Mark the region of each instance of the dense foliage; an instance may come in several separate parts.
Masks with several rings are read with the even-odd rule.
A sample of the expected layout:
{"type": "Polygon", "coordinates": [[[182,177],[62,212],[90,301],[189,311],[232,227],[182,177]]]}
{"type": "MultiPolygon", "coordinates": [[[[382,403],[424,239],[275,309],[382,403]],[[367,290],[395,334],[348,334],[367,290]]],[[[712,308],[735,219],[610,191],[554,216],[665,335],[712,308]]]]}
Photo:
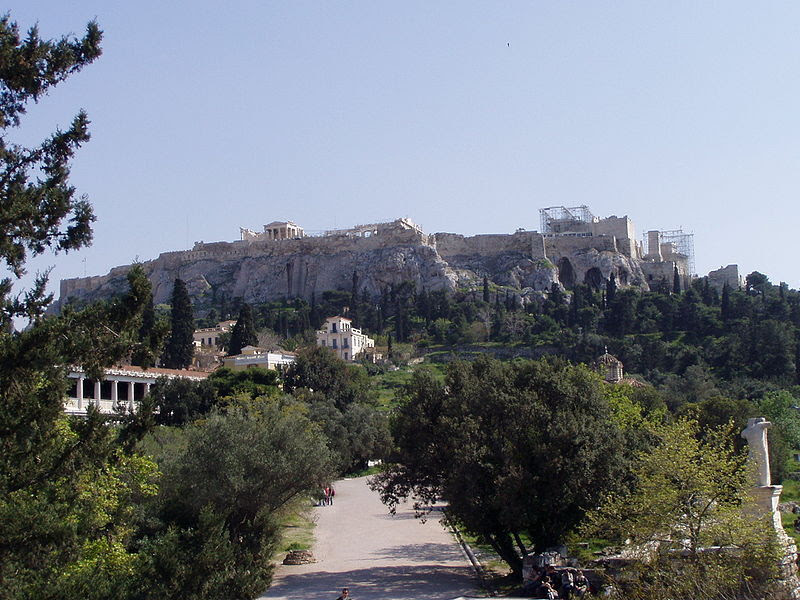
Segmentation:
{"type": "Polygon", "coordinates": [[[466,530],[488,542],[517,573],[521,568],[521,557],[528,550],[520,544],[520,535],[526,536],[539,551],[563,541],[565,534],[580,521],[584,511],[595,506],[605,491],[618,488],[625,477],[627,457],[636,438],[631,432],[624,436],[598,376],[586,369],[555,360],[504,363],[484,357],[472,363],[452,363],[443,383],[424,371],[417,373],[393,419],[396,452],[390,457],[392,464],[372,482],[390,506],[411,495],[427,506],[446,499],[449,514],[466,530]]]}
{"type": "MultiPolygon", "coordinates": [[[[118,598],[207,599],[254,597],[267,587],[271,575],[270,558],[277,539],[276,520],[289,502],[328,481],[333,471],[326,440],[295,402],[279,402],[274,375],[252,374],[247,382],[224,372],[208,385],[215,392],[237,395],[216,408],[183,388],[170,417],[184,422],[201,413],[205,417],[184,427],[159,427],[158,432],[171,434],[176,442],[165,454],[147,433],[162,414],[154,411],[154,398],[144,399],[136,415],[116,415],[114,426],[91,407],[85,419],[69,418],[63,412],[69,368],[81,365],[89,377],[100,378],[103,368],[133,358],[145,366],[153,363],[161,346],[161,330],[153,312],[151,286],[140,267],[128,272],[128,291],[112,301],[83,307],[66,306],[57,316],[41,316],[51,298],[45,295],[45,276],[19,298],[10,297],[10,277],[0,284],[0,571],[0,599],[118,598]],[[13,332],[13,317],[29,317],[29,328],[13,332]],[[141,452],[142,444],[152,450],[153,458],[141,452]]],[[[26,104],[100,55],[100,29],[92,22],[84,38],[42,42],[34,27],[22,41],[16,26],[6,17],[0,19],[0,172],[0,257],[12,277],[21,278],[28,253],[79,248],[91,240],[92,209],[85,200],[76,200],[68,179],[70,157],[87,136],[87,117],[81,113],[67,132],[58,132],[36,149],[27,149],[9,143],[5,134],[19,123],[26,104]]],[[[184,325],[173,325],[191,350],[193,323],[185,290],[173,302],[173,316],[184,308],[184,325]]],[[[176,366],[187,364],[171,350],[176,366]]]]}
{"type": "Polygon", "coordinates": [[[320,425],[328,438],[330,447],[338,458],[338,465],[341,472],[351,472],[365,468],[369,459],[382,458],[390,447],[390,438],[386,416],[376,408],[370,382],[363,367],[347,364],[325,348],[309,347],[300,351],[297,358],[284,375],[284,390],[307,404],[309,417],[320,425]]]}
{"type": "MultiPolygon", "coordinates": [[[[577,285],[567,290],[557,285],[540,296],[527,296],[524,304],[519,290],[496,286],[486,278],[482,288],[451,293],[416,289],[412,282],[388,286],[375,298],[359,288],[357,275],[350,290],[327,291],[307,303],[299,298],[254,306],[256,329],[270,329],[285,338],[288,347],[314,341],[313,330],[329,315],[346,313],[398,362],[411,354],[411,346],[437,360],[491,353],[503,358],[558,355],[577,363],[591,364],[606,349],[624,362],[626,372],[635,374],[661,392],[659,399],[672,413],[695,417],[703,424],[716,425],[733,418],[739,426],[755,412],[764,412],[781,424],[773,430],[773,452],[780,453],[771,464],[776,482],[795,468],[787,458],[800,441],[794,426],[786,428],[781,423],[795,418],[787,407],[797,403],[800,356],[800,293],[782,284],[773,286],[762,272],[748,274],[744,289],[715,289],[704,277],[693,281],[689,289],[673,291],[674,283],[653,283],[649,292],[619,287],[613,277],[604,283],[577,285]],[[781,410],[769,398],[784,393],[781,410]]],[[[225,301],[211,311],[216,316],[227,316],[219,311],[236,303],[225,301]]]]}
{"type": "MultiPolygon", "coordinates": [[[[782,284],[772,286],[765,275],[755,272],[748,276],[746,289],[714,289],[704,277],[694,281],[690,289],[677,293],[657,289],[646,293],[633,288],[617,288],[612,279],[602,290],[584,284],[565,291],[559,286],[523,305],[518,290],[485,285],[483,295],[476,290],[454,293],[416,289],[411,282],[389,286],[376,298],[363,291],[328,291],[310,303],[297,299],[254,306],[256,329],[269,328],[286,337],[302,336],[320,325],[324,317],[345,312],[360,327],[380,336],[391,332],[396,342],[412,341],[421,346],[475,344],[489,341],[532,348],[540,352],[561,354],[577,362],[592,362],[606,346],[625,363],[627,369],[659,383],[671,374],[683,375],[689,367],[698,367],[733,389],[751,391],[756,380],[778,388],[798,384],[800,293],[782,284]]],[[[216,305],[208,319],[235,315],[226,303],[216,305]]]]}
{"type": "Polygon", "coordinates": [[[777,574],[778,550],[769,518],[756,509],[750,491],[754,475],[747,467],[746,452],[736,449],[733,441],[735,433],[730,426],[702,429],[693,421],[679,420],[673,423],[650,427],[654,437],[654,446],[639,456],[634,468],[634,485],[621,493],[607,496],[600,507],[591,513],[583,526],[586,532],[626,545],[629,558],[639,559],[626,574],[621,587],[622,597],[633,600],[680,598],[760,598],[769,596],[769,580],[777,574]],[[727,551],[712,551],[723,546],[727,551]]]}

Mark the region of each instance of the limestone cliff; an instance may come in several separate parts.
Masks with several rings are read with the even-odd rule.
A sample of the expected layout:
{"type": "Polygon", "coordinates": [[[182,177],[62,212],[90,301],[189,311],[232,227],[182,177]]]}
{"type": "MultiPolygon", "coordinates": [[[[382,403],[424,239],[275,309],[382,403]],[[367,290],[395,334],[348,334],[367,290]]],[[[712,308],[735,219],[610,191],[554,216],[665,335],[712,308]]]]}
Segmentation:
{"type": "MultiPolygon", "coordinates": [[[[163,253],[156,259],[141,264],[152,282],[155,303],[168,303],[175,278],[183,278],[199,310],[223,297],[257,303],[290,297],[310,298],[327,290],[350,289],[354,271],[358,274],[359,288],[374,296],[390,285],[410,280],[420,289],[453,291],[480,287],[484,276],[496,284],[517,289],[523,297],[550,289],[553,283],[561,281],[566,287],[585,281],[600,286],[613,272],[622,285],[646,286],[638,261],[618,249],[615,237],[572,239],[566,245],[554,243],[535,232],[522,231],[509,235],[482,235],[470,237],[446,233],[428,235],[418,229],[387,228],[372,236],[332,235],[291,239],[198,243],[189,251],[163,253]]],[[[124,290],[129,265],[115,268],[103,276],[62,280],[59,304],[68,300],[89,301],[110,297],[124,290]]]]}

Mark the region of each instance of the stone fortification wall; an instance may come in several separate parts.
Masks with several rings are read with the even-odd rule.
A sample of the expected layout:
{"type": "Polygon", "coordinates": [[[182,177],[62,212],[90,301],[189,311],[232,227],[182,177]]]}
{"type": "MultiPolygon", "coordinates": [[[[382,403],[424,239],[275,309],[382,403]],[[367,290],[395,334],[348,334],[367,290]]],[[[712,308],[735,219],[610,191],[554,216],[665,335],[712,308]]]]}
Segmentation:
{"type": "Polygon", "coordinates": [[[519,231],[513,234],[486,234],[470,236],[448,233],[435,233],[435,243],[437,252],[448,264],[458,278],[456,283],[458,288],[469,288],[482,281],[484,276],[496,284],[530,292],[539,292],[548,290],[556,280],[556,270],[546,258],[544,248],[544,240],[540,233],[529,231],[519,231]]]}
{"type": "MultiPolygon", "coordinates": [[[[496,284],[521,290],[523,295],[549,290],[562,274],[565,287],[586,281],[599,286],[614,273],[620,285],[634,285],[647,288],[646,278],[639,265],[636,242],[631,238],[618,238],[612,235],[543,237],[539,232],[521,230],[511,234],[490,234],[470,236],[448,233],[427,234],[418,227],[399,221],[394,224],[374,224],[315,237],[206,243],[199,242],[189,251],[164,252],[156,259],[141,264],[152,283],[155,303],[169,303],[175,278],[184,279],[201,315],[204,307],[226,299],[242,298],[245,302],[257,303],[290,297],[310,298],[327,290],[350,290],[354,271],[358,275],[360,288],[375,296],[388,286],[410,280],[420,289],[437,290],[476,289],[486,277],[496,284]]],[[[61,303],[72,297],[80,302],[109,298],[126,290],[125,278],[130,266],[113,268],[107,275],[61,281],[61,303]]],[[[629,219],[612,217],[607,224],[610,230],[628,227],[629,219]]]]}
{"type": "Polygon", "coordinates": [[[691,280],[686,259],[677,261],[671,260],[666,260],[658,262],[645,261],[641,263],[641,268],[645,275],[648,285],[652,287],[657,287],[662,280],[669,289],[672,289],[675,267],[677,266],[682,289],[687,289],[691,280]]]}
{"type": "Polygon", "coordinates": [[[473,236],[466,236],[450,233],[438,233],[434,235],[436,248],[440,256],[447,261],[453,258],[481,255],[491,255],[513,253],[518,253],[534,259],[544,258],[542,236],[536,232],[521,231],[513,234],[481,234],[473,236]]]}
{"type": "Polygon", "coordinates": [[[636,240],[634,224],[627,216],[621,217],[611,216],[606,218],[600,219],[596,222],[592,224],[592,232],[594,236],[614,236],[620,241],[624,239],[632,240],[636,240]]]}
{"type": "MultiPolygon", "coordinates": [[[[115,267],[109,274],[100,276],[94,276],[79,278],[62,279],[60,282],[59,299],[65,299],[69,297],[77,297],[88,291],[106,286],[113,278],[112,273],[116,270],[126,268],[125,275],[130,267],[115,267]]],[[[124,276],[119,279],[124,279],[124,276]]]]}
{"type": "Polygon", "coordinates": [[[742,277],[739,273],[737,264],[732,264],[713,271],[708,273],[708,280],[710,285],[720,291],[721,291],[726,283],[733,290],[744,287],[744,281],[742,277]]]}
{"type": "MultiPolygon", "coordinates": [[[[241,297],[250,302],[262,302],[289,297],[302,297],[310,300],[312,294],[328,290],[350,288],[353,272],[358,272],[362,287],[375,296],[388,286],[410,280],[427,289],[455,289],[456,276],[426,241],[428,236],[409,230],[384,232],[379,236],[356,238],[332,236],[282,240],[197,243],[191,251],[164,252],[156,259],[141,264],[153,285],[154,302],[168,304],[176,277],[184,279],[193,298],[241,297]]],[[[91,301],[112,296],[125,289],[125,276],[130,266],[116,268],[104,276],[64,280],[61,284],[61,302],[70,297],[80,301],[91,301]]]]}
{"type": "Polygon", "coordinates": [[[610,236],[589,236],[583,237],[560,236],[545,238],[545,249],[548,258],[553,259],[591,249],[600,251],[619,252],[615,238],[610,236]]]}

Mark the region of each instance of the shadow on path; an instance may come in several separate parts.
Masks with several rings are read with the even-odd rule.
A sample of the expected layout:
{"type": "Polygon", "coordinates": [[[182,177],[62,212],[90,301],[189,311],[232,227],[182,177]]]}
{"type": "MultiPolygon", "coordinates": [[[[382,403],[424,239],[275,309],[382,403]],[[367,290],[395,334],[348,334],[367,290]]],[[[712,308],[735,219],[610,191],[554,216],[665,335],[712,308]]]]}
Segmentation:
{"type": "MultiPolygon", "coordinates": [[[[415,600],[423,597],[430,600],[452,600],[454,589],[463,588],[464,580],[472,576],[471,569],[467,567],[443,567],[433,562],[429,564],[410,567],[381,567],[360,569],[333,573],[322,571],[306,574],[288,575],[271,587],[264,598],[282,598],[286,600],[335,600],[343,587],[348,587],[354,600],[415,600]],[[420,596],[420,590],[424,590],[424,596],[420,596]]],[[[428,544],[424,546],[439,546],[436,544],[428,544]]]]}
{"type": "Polygon", "coordinates": [[[441,561],[442,557],[451,557],[455,554],[453,545],[441,543],[423,543],[421,544],[409,544],[389,547],[375,551],[375,556],[382,559],[410,560],[416,563],[436,563],[441,561]]]}

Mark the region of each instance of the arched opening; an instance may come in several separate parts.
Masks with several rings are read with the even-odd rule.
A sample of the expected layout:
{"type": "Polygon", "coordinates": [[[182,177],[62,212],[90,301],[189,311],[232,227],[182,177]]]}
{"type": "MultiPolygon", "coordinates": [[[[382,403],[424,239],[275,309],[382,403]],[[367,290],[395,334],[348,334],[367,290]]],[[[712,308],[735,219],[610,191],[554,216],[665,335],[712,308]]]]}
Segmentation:
{"type": "Polygon", "coordinates": [[[566,288],[570,288],[574,287],[575,281],[575,275],[574,270],[568,258],[564,257],[559,260],[557,265],[558,271],[558,277],[561,284],[566,288]]]}
{"type": "Polygon", "coordinates": [[[605,283],[605,279],[602,274],[600,270],[596,267],[591,267],[586,273],[584,279],[584,283],[596,290],[600,289],[605,283]]]}

